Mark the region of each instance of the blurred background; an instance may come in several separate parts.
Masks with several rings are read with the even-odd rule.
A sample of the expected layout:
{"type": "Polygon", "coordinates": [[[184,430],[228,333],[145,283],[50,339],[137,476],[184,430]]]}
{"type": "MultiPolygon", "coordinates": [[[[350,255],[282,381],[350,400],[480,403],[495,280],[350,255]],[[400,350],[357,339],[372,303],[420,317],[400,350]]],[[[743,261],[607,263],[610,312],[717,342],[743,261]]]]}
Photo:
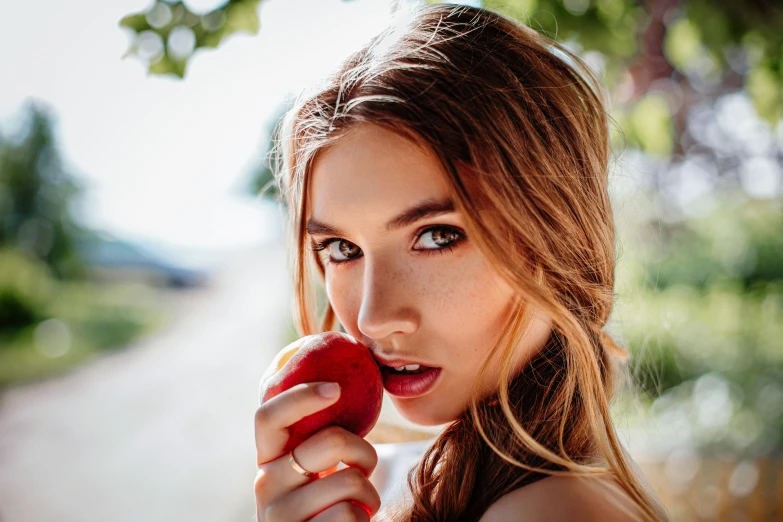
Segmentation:
{"type": "MultiPolygon", "coordinates": [[[[269,185],[268,153],[271,130],[297,91],[322,75],[387,24],[394,12],[417,4],[411,0],[81,0],[77,2],[0,2],[0,403],[0,521],[248,521],[253,519],[254,442],[252,421],[258,379],[277,350],[292,340],[290,294],[283,243],[283,213],[269,185]]],[[[677,521],[783,521],[783,4],[770,0],[478,0],[470,3],[502,12],[558,39],[585,58],[606,82],[614,120],[611,188],[618,229],[617,301],[608,329],[629,349],[634,383],[612,405],[620,435],[677,521]]],[[[386,404],[383,419],[405,428],[386,404]]]]}

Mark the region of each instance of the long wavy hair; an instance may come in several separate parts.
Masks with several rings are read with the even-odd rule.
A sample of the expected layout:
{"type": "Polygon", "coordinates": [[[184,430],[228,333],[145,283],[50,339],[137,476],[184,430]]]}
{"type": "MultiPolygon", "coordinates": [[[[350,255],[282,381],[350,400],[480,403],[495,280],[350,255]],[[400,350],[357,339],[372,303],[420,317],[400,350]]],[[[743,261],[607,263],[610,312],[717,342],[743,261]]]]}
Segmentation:
{"type": "Polygon", "coordinates": [[[290,212],[296,321],[300,336],[338,328],[336,316],[328,302],[318,306],[319,281],[324,282],[324,267],[310,249],[305,229],[309,205],[307,194],[315,157],[355,126],[368,123],[382,126],[432,150],[440,161],[471,240],[516,291],[517,308],[482,366],[468,411],[442,431],[407,477],[412,501],[390,515],[395,520],[430,521],[476,521],[499,497],[550,474],[614,479],[609,486],[626,494],[636,506],[634,518],[650,521],[669,520],[663,508],[636,474],[614,431],[609,404],[627,370],[627,355],[603,330],[612,309],[615,261],[614,225],[608,194],[609,124],[602,85],[583,61],[563,46],[524,25],[483,9],[441,4],[422,7],[391,26],[350,57],[322,83],[302,94],[277,128],[277,180],[290,212]],[[546,344],[519,374],[512,371],[513,352],[530,322],[533,304],[552,318],[552,333],[546,344]],[[499,389],[489,397],[479,397],[478,382],[497,360],[502,368],[499,389]]]}

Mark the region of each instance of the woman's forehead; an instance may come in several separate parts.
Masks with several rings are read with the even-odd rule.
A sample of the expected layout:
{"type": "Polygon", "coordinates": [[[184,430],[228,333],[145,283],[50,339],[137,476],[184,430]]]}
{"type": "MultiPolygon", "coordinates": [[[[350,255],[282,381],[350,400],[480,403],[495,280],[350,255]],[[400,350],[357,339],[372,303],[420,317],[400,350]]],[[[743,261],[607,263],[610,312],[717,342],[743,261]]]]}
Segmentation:
{"type": "Polygon", "coordinates": [[[386,222],[401,211],[423,201],[434,201],[443,202],[450,199],[451,190],[440,163],[434,154],[401,135],[376,125],[362,123],[319,154],[312,168],[308,190],[310,218],[347,229],[358,220],[373,222],[386,222]]]}

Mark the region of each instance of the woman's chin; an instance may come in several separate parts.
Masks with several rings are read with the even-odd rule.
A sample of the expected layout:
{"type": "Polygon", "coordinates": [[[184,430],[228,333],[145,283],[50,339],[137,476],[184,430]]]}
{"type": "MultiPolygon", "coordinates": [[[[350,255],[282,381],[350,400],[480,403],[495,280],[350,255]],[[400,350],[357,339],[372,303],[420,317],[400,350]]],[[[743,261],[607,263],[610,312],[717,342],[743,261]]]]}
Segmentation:
{"type": "Polygon", "coordinates": [[[457,415],[452,415],[451,412],[430,402],[429,405],[426,397],[422,397],[420,402],[414,399],[400,399],[392,397],[392,401],[397,412],[406,420],[414,424],[421,426],[435,426],[449,423],[456,419],[457,415]]]}

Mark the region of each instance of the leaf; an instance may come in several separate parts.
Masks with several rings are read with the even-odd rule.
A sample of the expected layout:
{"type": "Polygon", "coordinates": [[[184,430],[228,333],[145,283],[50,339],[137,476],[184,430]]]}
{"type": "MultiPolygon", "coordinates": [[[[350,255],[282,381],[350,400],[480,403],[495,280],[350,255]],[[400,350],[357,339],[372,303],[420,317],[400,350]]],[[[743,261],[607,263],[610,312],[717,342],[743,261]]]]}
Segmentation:
{"type": "MultiPolygon", "coordinates": [[[[222,6],[202,15],[192,12],[182,0],[170,1],[157,0],[145,11],[131,14],[122,18],[118,24],[137,33],[125,55],[137,55],[139,36],[147,30],[159,35],[165,43],[171,31],[180,26],[191,28],[195,37],[194,53],[200,48],[216,48],[231,34],[239,32],[257,34],[260,27],[258,11],[261,0],[230,0],[222,6]],[[165,4],[172,14],[171,18],[166,25],[153,27],[149,24],[148,15],[161,3],[165,4]],[[226,20],[219,28],[214,23],[215,18],[226,20]]],[[[159,60],[148,64],[148,74],[173,75],[183,78],[189,57],[183,60],[165,56],[159,60]]]]}
{"type": "Polygon", "coordinates": [[[245,31],[255,35],[259,30],[260,24],[257,12],[260,0],[236,0],[228,4],[225,9],[226,19],[226,27],[231,29],[225,34],[230,34],[234,32],[245,31]]]}
{"type": "Polygon", "coordinates": [[[149,74],[162,75],[172,75],[180,78],[184,77],[187,64],[187,60],[175,60],[166,53],[157,61],[149,66],[149,74]]]}
{"type": "Polygon", "coordinates": [[[701,41],[701,35],[699,29],[693,24],[689,18],[685,17],[670,24],[666,32],[665,43],[665,48],[666,54],[671,64],[681,71],[687,70],[688,66],[698,59],[703,53],[701,41]]]}
{"type": "Polygon", "coordinates": [[[146,13],[138,13],[136,14],[128,15],[122,18],[119,23],[120,26],[128,28],[138,33],[151,29],[146,17],[146,13]]]}
{"type": "Polygon", "coordinates": [[[769,123],[774,125],[783,115],[783,87],[781,83],[781,77],[776,75],[769,62],[766,62],[753,69],[748,75],[746,81],[746,86],[754,106],[760,117],[766,119],[769,123]]]}
{"type": "Polygon", "coordinates": [[[671,154],[673,145],[671,116],[667,99],[660,94],[650,93],[641,99],[632,110],[630,118],[634,133],[645,151],[656,156],[665,157],[671,154]]]}

